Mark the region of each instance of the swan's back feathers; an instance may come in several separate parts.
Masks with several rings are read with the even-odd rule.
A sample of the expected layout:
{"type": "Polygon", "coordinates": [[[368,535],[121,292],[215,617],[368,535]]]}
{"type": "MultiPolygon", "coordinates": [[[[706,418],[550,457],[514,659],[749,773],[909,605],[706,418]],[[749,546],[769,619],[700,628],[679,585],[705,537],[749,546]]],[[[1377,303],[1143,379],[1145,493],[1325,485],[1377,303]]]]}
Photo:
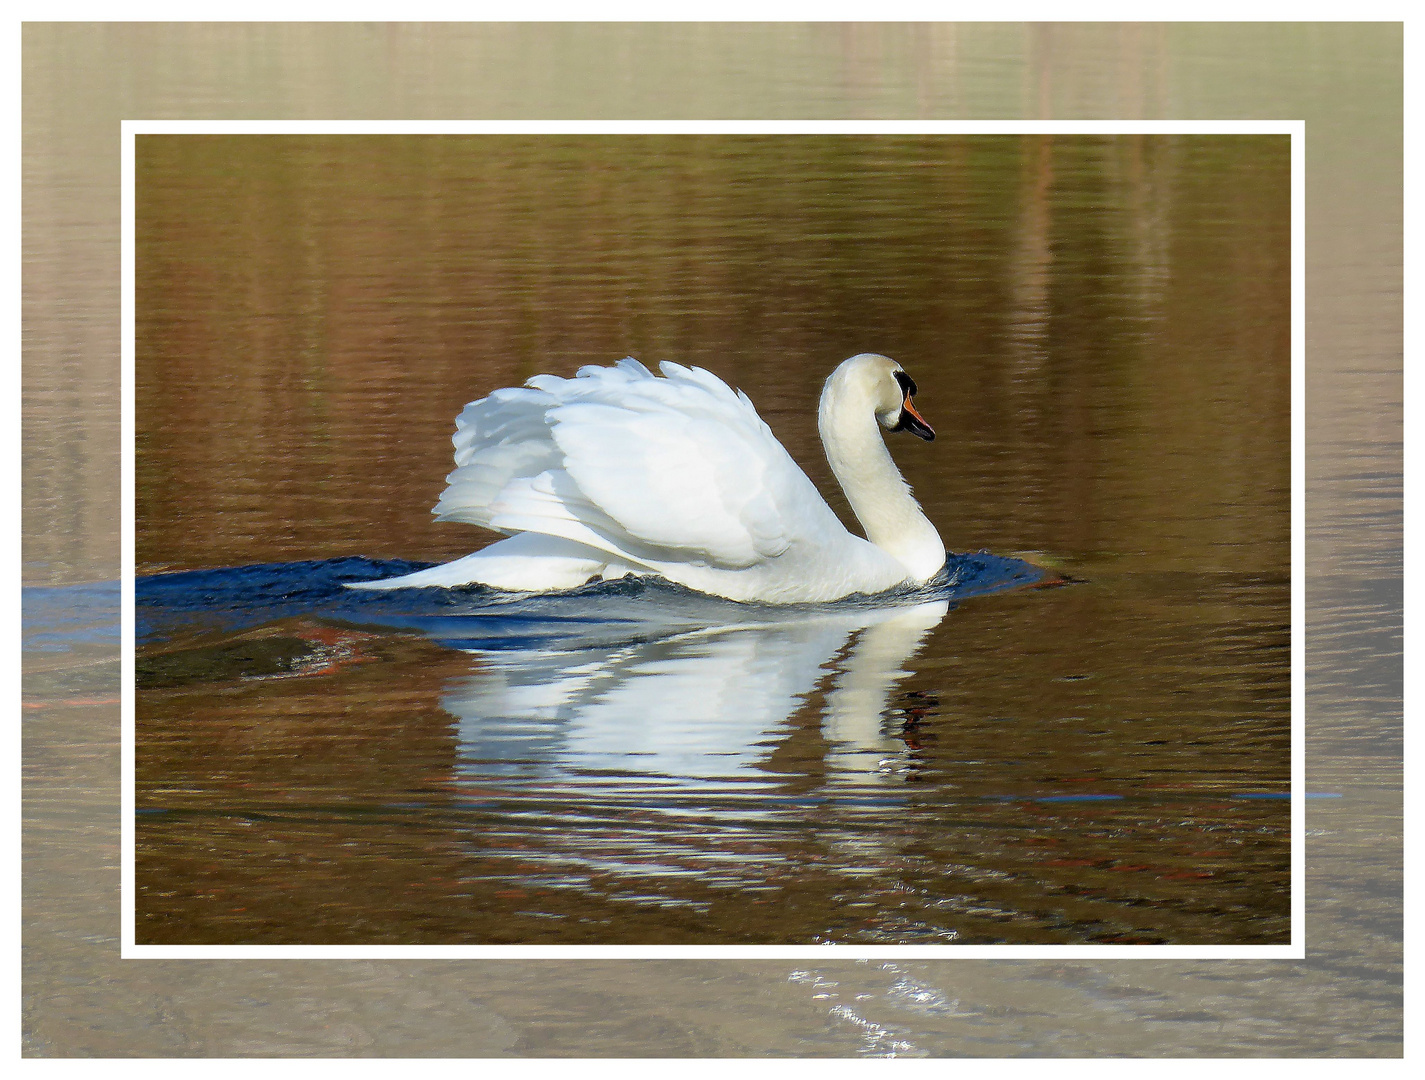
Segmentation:
{"type": "Polygon", "coordinates": [[[443,520],[463,521],[510,533],[528,531],[561,537],[660,571],[678,562],[737,570],[783,554],[799,539],[825,531],[845,532],[814,487],[757,414],[749,399],[706,370],[664,363],[661,379],[631,357],[611,368],[585,367],[572,380],[541,374],[523,388],[502,390],[466,407],[457,420],[456,467],[434,512],[443,520]]]}

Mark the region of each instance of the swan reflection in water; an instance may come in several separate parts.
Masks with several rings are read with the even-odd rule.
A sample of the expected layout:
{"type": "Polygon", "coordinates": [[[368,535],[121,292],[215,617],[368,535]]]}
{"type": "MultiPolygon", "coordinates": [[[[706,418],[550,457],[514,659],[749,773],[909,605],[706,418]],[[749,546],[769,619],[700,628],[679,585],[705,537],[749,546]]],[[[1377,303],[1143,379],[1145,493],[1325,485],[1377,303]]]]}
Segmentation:
{"type": "Polygon", "coordinates": [[[949,609],[946,599],[896,607],[841,606],[813,611],[762,609],[755,620],[709,625],[674,619],[662,625],[593,622],[555,647],[541,635],[512,647],[462,646],[482,659],[480,673],[452,684],[440,702],[458,721],[462,776],[612,774],[660,781],[753,778],[790,731],[788,721],[819,687],[825,700],[820,728],[828,749],[825,764],[829,780],[864,782],[886,778],[908,752],[904,742],[887,732],[883,721],[907,661],[949,609]]]}
{"type": "MultiPolygon", "coordinates": [[[[454,717],[447,794],[412,806],[464,862],[461,872],[498,924],[501,940],[606,942],[648,935],[708,941],[714,906],[734,904],[732,939],[764,942],[786,932],[754,914],[789,898],[826,895],[833,911],[805,910],[795,939],[923,940],[940,926],[906,927],[898,914],[882,918],[863,881],[868,874],[892,889],[924,836],[911,749],[898,711],[912,660],[954,603],[1042,583],[1044,572],[1017,560],[980,554],[949,556],[944,579],[924,589],[818,605],[747,604],[701,595],[655,580],[625,578],[548,596],[481,589],[352,590],[349,581],[387,578],[405,567],[353,559],[190,572],[146,578],[136,588],[136,638],[154,651],[175,640],[227,634],[241,646],[265,625],[346,627],[380,643],[383,631],[465,653],[469,666],[433,687],[441,710],[454,717]],[[628,907],[685,911],[689,921],[659,928],[626,922],[628,907]]],[[[201,666],[212,647],[165,653],[201,666]]]]}

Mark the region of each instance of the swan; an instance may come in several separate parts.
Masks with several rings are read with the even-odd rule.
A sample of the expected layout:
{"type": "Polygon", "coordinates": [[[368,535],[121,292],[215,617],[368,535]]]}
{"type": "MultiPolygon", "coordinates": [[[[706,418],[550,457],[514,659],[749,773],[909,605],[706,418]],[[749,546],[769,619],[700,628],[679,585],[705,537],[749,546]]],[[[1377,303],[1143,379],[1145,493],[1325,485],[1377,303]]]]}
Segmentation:
{"type": "Polygon", "coordinates": [[[508,536],[464,558],[395,578],[349,585],[369,589],[481,584],[509,591],[553,592],[630,574],[657,575],[697,591],[736,600],[775,603],[821,602],[929,581],[945,566],[947,550],[896,467],[878,430],[907,431],[929,442],[935,433],[911,404],[917,386],[897,361],[865,352],[843,361],[826,380],[820,399],[817,424],[827,459],[867,537],[851,534],[757,413],[749,398],[704,369],[665,362],[657,375],[631,357],[609,367],[585,366],[571,379],[543,374],[467,405],[456,420],[455,467],[433,512],[438,520],[467,522],[508,536]]]}

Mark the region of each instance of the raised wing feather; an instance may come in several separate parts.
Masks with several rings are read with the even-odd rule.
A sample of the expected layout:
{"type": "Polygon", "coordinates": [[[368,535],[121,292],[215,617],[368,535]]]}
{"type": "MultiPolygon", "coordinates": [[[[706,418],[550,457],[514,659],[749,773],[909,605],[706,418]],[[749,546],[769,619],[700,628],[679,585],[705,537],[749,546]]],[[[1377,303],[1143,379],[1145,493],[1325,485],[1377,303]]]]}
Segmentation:
{"type": "Polygon", "coordinates": [[[441,520],[450,520],[491,527],[492,505],[510,483],[562,466],[562,455],[551,439],[547,412],[559,403],[557,397],[537,388],[507,388],[466,406],[456,420],[457,431],[453,439],[457,468],[447,476],[447,486],[433,512],[441,520]]]}
{"type": "Polygon", "coordinates": [[[523,389],[501,391],[466,408],[458,421],[455,470],[435,512],[443,519],[467,521],[505,532],[534,531],[562,537],[644,564],[681,561],[737,569],[783,554],[801,535],[828,529],[843,531],[837,519],[746,398],[708,372],[664,363],[660,379],[634,360],[625,360],[613,368],[584,368],[573,380],[541,375],[523,389]]]}

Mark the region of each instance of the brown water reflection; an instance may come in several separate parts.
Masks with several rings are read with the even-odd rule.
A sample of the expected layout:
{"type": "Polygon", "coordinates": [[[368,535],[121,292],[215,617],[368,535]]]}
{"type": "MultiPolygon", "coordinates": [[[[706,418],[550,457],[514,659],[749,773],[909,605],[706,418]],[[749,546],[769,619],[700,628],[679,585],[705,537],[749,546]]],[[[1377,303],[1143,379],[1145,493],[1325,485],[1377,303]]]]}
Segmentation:
{"type": "Polygon", "coordinates": [[[815,400],[824,374],[842,358],[867,348],[897,357],[914,373],[945,440],[931,453],[904,453],[901,465],[951,549],[1037,550],[1092,561],[1132,554],[1135,569],[1285,571],[1288,521],[1287,150],[1285,137],[834,138],[662,137],[313,138],[145,136],[138,152],[138,558],[140,571],[346,554],[445,559],[480,543],[468,528],[429,521],[448,463],[452,419],[464,402],[538,373],[633,356],[705,365],[750,394],[764,417],[826,492],[835,492],[814,435],[815,400]]]}
{"type": "MultiPolygon", "coordinates": [[[[872,631],[853,627],[788,690],[785,708],[739,703],[746,730],[709,736],[700,752],[726,757],[710,786],[696,768],[564,748],[530,758],[533,780],[480,774],[496,729],[517,742],[545,714],[491,705],[490,686],[538,682],[540,657],[473,657],[389,635],[348,650],[365,661],[278,679],[232,680],[224,669],[139,696],[139,938],[146,941],[1286,941],[1288,897],[1287,803],[1239,796],[1285,793],[1288,774],[1288,149],[1285,137],[273,137],[141,136],[138,151],[138,570],[142,572],[354,555],[450,559],[490,537],[429,518],[448,466],[451,421],[464,402],[532,375],[632,356],[705,365],[742,389],[846,517],[814,436],[819,382],[837,361],[862,349],[889,353],[913,372],[940,441],[893,451],[951,549],[1025,553],[1081,582],[1066,588],[968,601],[874,670],[881,688],[851,711],[861,738],[837,736],[836,691],[856,680],[856,649],[872,631]],[[1044,802],[1087,792],[1102,802],[1044,802]]],[[[346,631],[317,623],[269,626],[258,634],[302,641],[346,631]]],[[[795,667],[782,637],[747,647],[784,675],[795,667]]],[[[675,694],[656,723],[671,731],[680,717],[675,694]]],[[[681,657],[719,673],[707,650],[681,657]]]]}

